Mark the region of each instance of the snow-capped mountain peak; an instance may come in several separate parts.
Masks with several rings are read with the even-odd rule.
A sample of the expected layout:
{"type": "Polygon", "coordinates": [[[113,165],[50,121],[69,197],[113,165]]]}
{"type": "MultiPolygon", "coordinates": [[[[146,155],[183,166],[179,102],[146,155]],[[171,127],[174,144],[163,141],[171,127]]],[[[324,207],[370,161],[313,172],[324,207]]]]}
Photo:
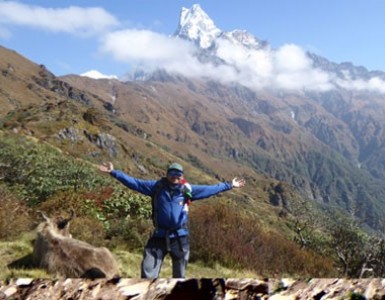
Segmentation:
{"type": "Polygon", "coordinates": [[[183,7],[181,11],[180,20],[178,28],[176,34],[178,37],[194,41],[198,44],[200,48],[206,49],[210,47],[215,39],[221,34],[221,30],[216,27],[213,21],[201,8],[199,4],[195,4],[189,9],[183,7]]]}

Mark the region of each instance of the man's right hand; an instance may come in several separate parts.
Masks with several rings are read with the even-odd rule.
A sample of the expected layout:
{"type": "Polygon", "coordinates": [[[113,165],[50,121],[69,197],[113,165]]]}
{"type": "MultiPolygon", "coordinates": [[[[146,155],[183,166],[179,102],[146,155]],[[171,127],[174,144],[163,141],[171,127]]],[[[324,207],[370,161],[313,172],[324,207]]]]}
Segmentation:
{"type": "Polygon", "coordinates": [[[245,179],[238,179],[236,176],[232,181],[232,187],[239,188],[243,187],[246,183],[245,179]]]}
{"type": "Polygon", "coordinates": [[[108,163],[104,163],[100,165],[99,164],[99,169],[101,172],[110,173],[114,170],[113,164],[110,162],[106,162],[108,163]]]}

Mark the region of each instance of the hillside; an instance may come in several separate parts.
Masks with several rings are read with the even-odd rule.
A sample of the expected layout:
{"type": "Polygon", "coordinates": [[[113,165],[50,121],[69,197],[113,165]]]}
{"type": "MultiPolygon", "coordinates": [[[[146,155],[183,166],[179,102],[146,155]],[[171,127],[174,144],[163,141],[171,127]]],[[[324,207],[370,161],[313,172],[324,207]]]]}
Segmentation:
{"type": "MultiPolygon", "coordinates": [[[[359,145],[365,142],[356,140],[355,135],[367,137],[367,133],[360,135],[349,129],[354,126],[328,111],[320,101],[326,101],[324,95],[311,98],[307,95],[274,93],[267,91],[255,92],[239,85],[225,86],[211,81],[193,80],[160,72],[154,74],[152,79],[147,81],[121,82],[114,80],[96,80],[85,77],[74,76],[56,77],[42,66],[37,65],[9,50],[2,48],[2,106],[11,112],[3,120],[3,128],[32,135],[79,157],[93,161],[113,160],[119,167],[139,176],[161,175],[168,162],[179,159],[185,162],[190,180],[200,182],[212,182],[219,179],[229,180],[233,175],[246,177],[251,184],[244,191],[245,198],[255,206],[265,205],[268,211],[271,187],[282,181],[293,187],[303,198],[340,207],[364,220],[373,228],[379,228],[380,213],[384,208],[381,199],[382,191],[379,181],[362,168],[356,168],[362,154],[359,145]]],[[[352,101],[350,111],[355,111],[362,101],[352,101]]]]}
{"type": "MultiPolygon", "coordinates": [[[[116,116],[123,118],[136,127],[141,128],[149,139],[160,145],[174,149],[179,157],[189,160],[196,160],[218,178],[239,170],[251,177],[261,174],[288,183],[307,199],[342,208],[365,222],[374,229],[380,229],[381,212],[384,208],[380,157],[382,141],[380,118],[382,114],[379,104],[381,97],[374,96],[368,100],[362,94],[352,95],[344,110],[340,108],[347,97],[345,90],[326,94],[280,94],[269,91],[256,92],[240,86],[226,86],[213,82],[207,82],[168,75],[160,72],[151,79],[144,82],[129,82],[125,83],[99,80],[97,92],[105,102],[109,102],[116,116]],[[333,100],[339,98],[338,106],[333,100]]],[[[67,76],[62,79],[79,88],[90,92],[96,84],[94,79],[67,76]]]]}
{"type": "MultiPolygon", "coordinates": [[[[136,213],[134,208],[146,201],[124,193],[131,203],[122,202],[118,186],[116,193],[107,192],[111,185],[94,174],[96,165],[104,161],[112,161],[116,167],[138,177],[151,178],[162,176],[167,165],[172,161],[181,162],[185,167],[188,180],[195,183],[212,183],[238,176],[246,178],[248,184],[244,189],[230,192],[216,200],[197,204],[192,211],[198,230],[192,234],[198,245],[197,258],[211,261],[214,256],[223,258],[230,267],[248,262],[216,250],[226,248],[236,254],[246,250],[235,245],[249,245],[250,255],[258,255],[275,261],[277,273],[286,268],[290,274],[315,274],[332,274],[329,260],[323,264],[323,270],[316,267],[326,257],[333,257],[334,263],[339,265],[336,242],[346,237],[358,247],[346,247],[361,252],[345,271],[359,274],[367,252],[361,243],[369,242],[343,215],[355,215],[359,221],[375,230],[382,229],[383,193],[380,183],[381,174],[373,176],[362,158],[362,149],[367,149],[366,161],[376,161],[375,155],[382,150],[371,151],[369,133],[380,139],[379,131],[371,127],[370,114],[377,123],[382,110],[367,104],[362,94],[352,95],[348,102],[346,91],[324,94],[282,93],[266,90],[257,92],[236,84],[230,85],[178,76],[159,71],[146,81],[121,82],[117,80],[94,79],[72,75],[57,77],[43,66],[36,64],[8,49],[0,48],[0,104],[3,108],[0,121],[3,138],[0,168],[2,183],[21,200],[26,197],[31,204],[63,212],[62,201],[69,201],[83,212],[82,218],[91,218],[90,227],[100,228],[92,223],[100,222],[109,229],[105,234],[115,237],[122,233],[114,227],[121,222],[134,222],[140,227],[134,230],[147,232],[148,224],[142,223],[149,207],[136,213]],[[38,148],[30,152],[23,149],[35,148],[18,138],[23,137],[39,145],[46,145],[61,152],[64,161],[38,148]],[[92,206],[85,210],[79,205],[89,197],[98,201],[113,201],[104,210],[92,206]],[[344,111],[333,105],[333,96],[347,107],[344,111]],[[287,255],[305,262],[288,265],[287,255]],[[74,158],[86,166],[77,167],[68,162],[74,158]],[[44,171],[35,172],[35,163],[44,171]],[[73,195],[73,190],[82,189],[81,193],[73,195]],[[211,232],[201,224],[210,224],[211,232]],[[24,165],[26,170],[17,170],[24,165]],[[348,111],[353,117],[347,118],[348,111]],[[129,215],[135,219],[125,219],[129,215]]],[[[124,232],[138,246],[144,232],[124,232]]],[[[268,276],[275,273],[258,258],[256,262],[268,276]]],[[[82,236],[80,226],[74,230],[82,236]]]]}

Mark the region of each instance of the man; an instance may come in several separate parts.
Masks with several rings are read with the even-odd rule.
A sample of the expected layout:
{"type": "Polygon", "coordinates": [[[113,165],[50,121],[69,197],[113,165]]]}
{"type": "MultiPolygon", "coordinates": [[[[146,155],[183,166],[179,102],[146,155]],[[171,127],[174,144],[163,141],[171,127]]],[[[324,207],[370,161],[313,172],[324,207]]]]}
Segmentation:
{"type": "Polygon", "coordinates": [[[235,188],[243,187],[246,184],[244,179],[234,178],[231,183],[227,182],[223,182],[215,185],[190,185],[185,181],[183,167],[177,163],[172,163],[167,170],[167,176],[159,180],[144,180],[132,177],[119,170],[114,170],[113,163],[106,163],[99,166],[100,171],[108,173],[129,188],[148,196],[152,196],[153,221],[155,229],[152,235],[145,246],[141,268],[141,278],[158,278],[164,258],[169,252],[172,260],[173,278],[184,278],[190,252],[189,235],[187,226],[188,216],[188,206],[189,202],[210,197],[219,193],[235,188]]]}

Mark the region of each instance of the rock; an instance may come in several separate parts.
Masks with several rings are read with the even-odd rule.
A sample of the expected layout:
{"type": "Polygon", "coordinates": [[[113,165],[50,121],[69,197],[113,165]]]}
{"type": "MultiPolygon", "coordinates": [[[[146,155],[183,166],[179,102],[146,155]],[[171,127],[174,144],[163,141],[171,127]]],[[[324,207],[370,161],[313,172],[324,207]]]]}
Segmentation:
{"type": "Polygon", "coordinates": [[[57,136],[61,139],[65,140],[69,140],[72,142],[80,141],[84,140],[83,134],[76,128],[74,127],[70,127],[68,128],[64,128],[58,132],[57,136]]]}
{"type": "Polygon", "coordinates": [[[84,130],[84,134],[90,142],[94,144],[98,147],[102,149],[106,150],[111,157],[116,157],[118,153],[118,146],[115,137],[109,134],[105,133],[98,133],[94,134],[84,130]]]}
{"type": "Polygon", "coordinates": [[[241,292],[245,292],[249,294],[268,294],[268,290],[269,290],[267,282],[256,279],[227,279],[225,282],[226,289],[230,289],[237,290],[241,292]]]}
{"type": "Polygon", "coordinates": [[[18,286],[28,286],[32,283],[33,279],[31,278],[21,278],[17,279],[15,284],[18,286]]]}
{"type": "Polygon", "coordinates": [[[291,278],[282,278],[280,281],[282,288],[285,289],[289,288],[291,285],[295,283],[295,280],[291,278]]]}
{"type": "Polygon", "coordinates": [[[119,290],[119,292],[123,295],[128,297],[132,297],[137,296],[141,294],[145,294],[148,290],[151,283],[150,281],[145,281],[135,282],[138,280],[132,279],[124,279],[119,282],[117,286],[119,290]]]}
{"type": "Polygon", "coordinates": [[[18,289],[16,288],[18,287],[13,286],[9,287],[3,291],[3,293],[5,296],[5,298],[8,298],[12,296],[17,293],[18,289]]]}
{"type": "Polygon", "coordinates": [[[156,299],[161,300],[197,299],[202,300],[270,299],[274,300],[343,299],[356,299],[385,299],[385,279],[351,279],[327,278],[304,280],[295,280],[290,278],[265,280],[253,279],[225,279],[221,278],[205,279],[170,279],[166,278],[152,279],[146,279],[116,278],[111,280],[103,279],[75,279],[71,278],[56,280],[20,278],[10,280],[5,283],[0,281],[0,300],[11,299],[30,299],[36,300],[59,299],[108,300],[121,300],[125,299],[138,300],[156,299]],[[276,289],[278,283],[282,288],[285,282],[286,289],[276,289]]]}

